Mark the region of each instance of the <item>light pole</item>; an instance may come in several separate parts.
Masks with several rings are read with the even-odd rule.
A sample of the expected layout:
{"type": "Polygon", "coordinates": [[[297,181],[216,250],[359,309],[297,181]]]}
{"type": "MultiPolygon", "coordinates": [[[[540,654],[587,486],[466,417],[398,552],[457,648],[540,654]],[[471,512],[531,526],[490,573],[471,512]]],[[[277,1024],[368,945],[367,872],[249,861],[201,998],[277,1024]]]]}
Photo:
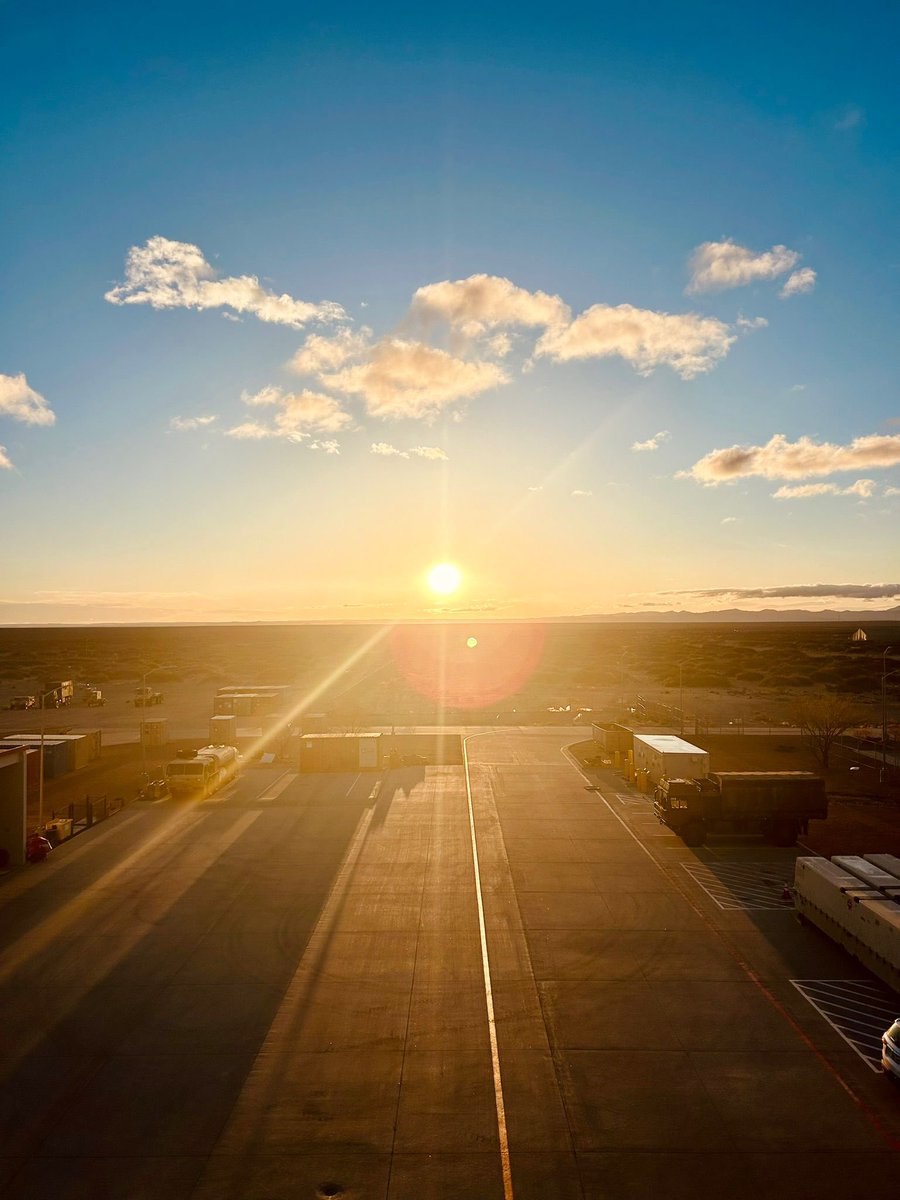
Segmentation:
{"type": "MultiPolygon", "coordinates": [[[[139,731],[141,750],[141,786],[143,787],[147,782],[145,736],[145,727],[144,712],[142,711],[139,731]]],[[[157,671],[172,669],[172,664],[155,665],[142,674],[141,695],[142,710],[146,708],[146,679],[157,671]]]]}
{"type": "Polygon", "coordinates": [[[887,693],[886,684],[889,677],[900,673],[900,668],[888,672],[886,669],[887,665],[887,655],[892,647],[887,645],[882,655],[882,677],[881,681],[882,703],[882,765],[880,782],[883,782],[887,767],[887,693]]]}
{"type": "Polygon", "coordinates": [[[39,791],[38,832],[43,828],[44,768],[45,731],[44,704],[45,697],[56,694],[56,689],[51,689],[41,693],[39,702],[40,712],[40,740],[39,763],[39,791]]]}
{"type": "Polygon", "coordinates": [[[683,695],[683,662],[679,662],[679,693],[680,733],[683,738],[684,732],[684,718],[683,695]]]}

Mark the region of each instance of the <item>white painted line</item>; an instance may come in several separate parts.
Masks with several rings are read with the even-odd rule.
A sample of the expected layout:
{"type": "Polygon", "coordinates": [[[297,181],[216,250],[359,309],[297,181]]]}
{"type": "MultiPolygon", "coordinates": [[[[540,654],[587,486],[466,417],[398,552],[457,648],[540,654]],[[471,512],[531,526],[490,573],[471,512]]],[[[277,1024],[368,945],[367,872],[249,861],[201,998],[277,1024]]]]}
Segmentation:
{"type": "Polygon", "coordinates": [[[467,745],[469,737],[462,739],[470,834],[473,857],[485,995],[492,1063],[493,1079],[499,1139],[504,1200],[513,1200],[513,1191],[509,1147],[496,1026],[488,952],[477,843],[467,745]]]}
{"type": "Polygon", "coordinates": [[[257,798],[259,802],[268,802],[277,799],[298,776],[298,772],[287,770],[280,776],[257,798]]]}
{"type": "MultiPolygon", "coordinates": [[[[878,1062],[873,1061],[871,1056],[863,1053],[856,1041],[847,1035],[838,1024],[832,1021],[825,1009],[813,999],[806,987],[806,981],[790,980],[792,984],[807,1001],[852,1049],[873,1072],[880,1074],[882,1069],[880,1058],[880,1042],[878,1062]]],[[[815,984],[816,980],[808,982],[815,984]]]]}

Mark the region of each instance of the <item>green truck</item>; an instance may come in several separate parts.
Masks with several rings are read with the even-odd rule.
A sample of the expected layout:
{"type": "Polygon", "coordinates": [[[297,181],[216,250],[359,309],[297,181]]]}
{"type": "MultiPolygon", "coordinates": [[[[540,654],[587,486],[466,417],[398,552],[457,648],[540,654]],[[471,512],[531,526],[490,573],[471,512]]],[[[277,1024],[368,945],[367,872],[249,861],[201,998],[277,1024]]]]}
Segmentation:
{"type": "Polygon", "coordinates": [[[718,772],[699,779],[662,778],[657,785],[654,794],[654,811],[659,820],[673,830],[688,846],[702,846],[710,833],[760,834],[773,845],[792,846],[801,832],[807,832],[809,820],[827,818],[827,798],[824,779],[808,772],[718,772]]]}

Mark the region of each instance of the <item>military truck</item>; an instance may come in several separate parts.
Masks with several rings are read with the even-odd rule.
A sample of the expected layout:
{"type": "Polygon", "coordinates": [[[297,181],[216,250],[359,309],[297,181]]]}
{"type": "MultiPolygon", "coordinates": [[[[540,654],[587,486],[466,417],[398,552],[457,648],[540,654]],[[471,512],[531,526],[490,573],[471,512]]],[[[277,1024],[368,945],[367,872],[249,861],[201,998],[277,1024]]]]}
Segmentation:
{"type": "Polygon", "coordinates": [[[143,707],[157,705],[163,703],[163,693],[154,690],[151,686],[144,686],[136,688],[134,694],[134,706],[143,707]]]}
{"type": "Polygon", "coordinates": [[[662,778],[654,791],[654,810],[658,819],[678,834],[688,846],[702,846],[710,833],[760,834],[773,845],[792,846],[801,832],[807,832],[809,819],[825,819],[827,815],[827,798],[824,779],[809,772],[718,772],[701,779],[662,778]]]}

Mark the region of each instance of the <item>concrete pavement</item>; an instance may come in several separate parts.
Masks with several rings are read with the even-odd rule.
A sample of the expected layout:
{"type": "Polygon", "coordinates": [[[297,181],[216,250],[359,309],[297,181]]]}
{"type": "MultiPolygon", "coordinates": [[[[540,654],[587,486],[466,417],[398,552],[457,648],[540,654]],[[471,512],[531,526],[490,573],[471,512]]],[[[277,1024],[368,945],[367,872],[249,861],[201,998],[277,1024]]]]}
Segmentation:
{"type": "Polygon", "coordinates": [[[779,909],[722,908],[686,867],[790,862],[792,853],[742,841],[690,851],[655,822],[647,801],[610,773],[590,777],[601,787],[594,793],[563,753],[570,731],[497,731],[466,742],[487,956],[483,958],[465,771],[454,767],[405,768],[378,776],[297,776],[280,768],[253,768],[210,801],[138,804],[0,887],[0,1196],[32,1199],[97,1197],[210,1200],[345,1196],[398,1200],[427,1197],[695,1197],[715,1189],[730,1197],[845,1197],[847,1178],[866,1191],[890,1187],[900,1130],[896,1093],[858,1058],[791,985],[791,978],[841,978],[865,974],[840,952],[779,909]],[[495,1014],[496,1053],[492,1055],[486,988],[495,1014]]]}

